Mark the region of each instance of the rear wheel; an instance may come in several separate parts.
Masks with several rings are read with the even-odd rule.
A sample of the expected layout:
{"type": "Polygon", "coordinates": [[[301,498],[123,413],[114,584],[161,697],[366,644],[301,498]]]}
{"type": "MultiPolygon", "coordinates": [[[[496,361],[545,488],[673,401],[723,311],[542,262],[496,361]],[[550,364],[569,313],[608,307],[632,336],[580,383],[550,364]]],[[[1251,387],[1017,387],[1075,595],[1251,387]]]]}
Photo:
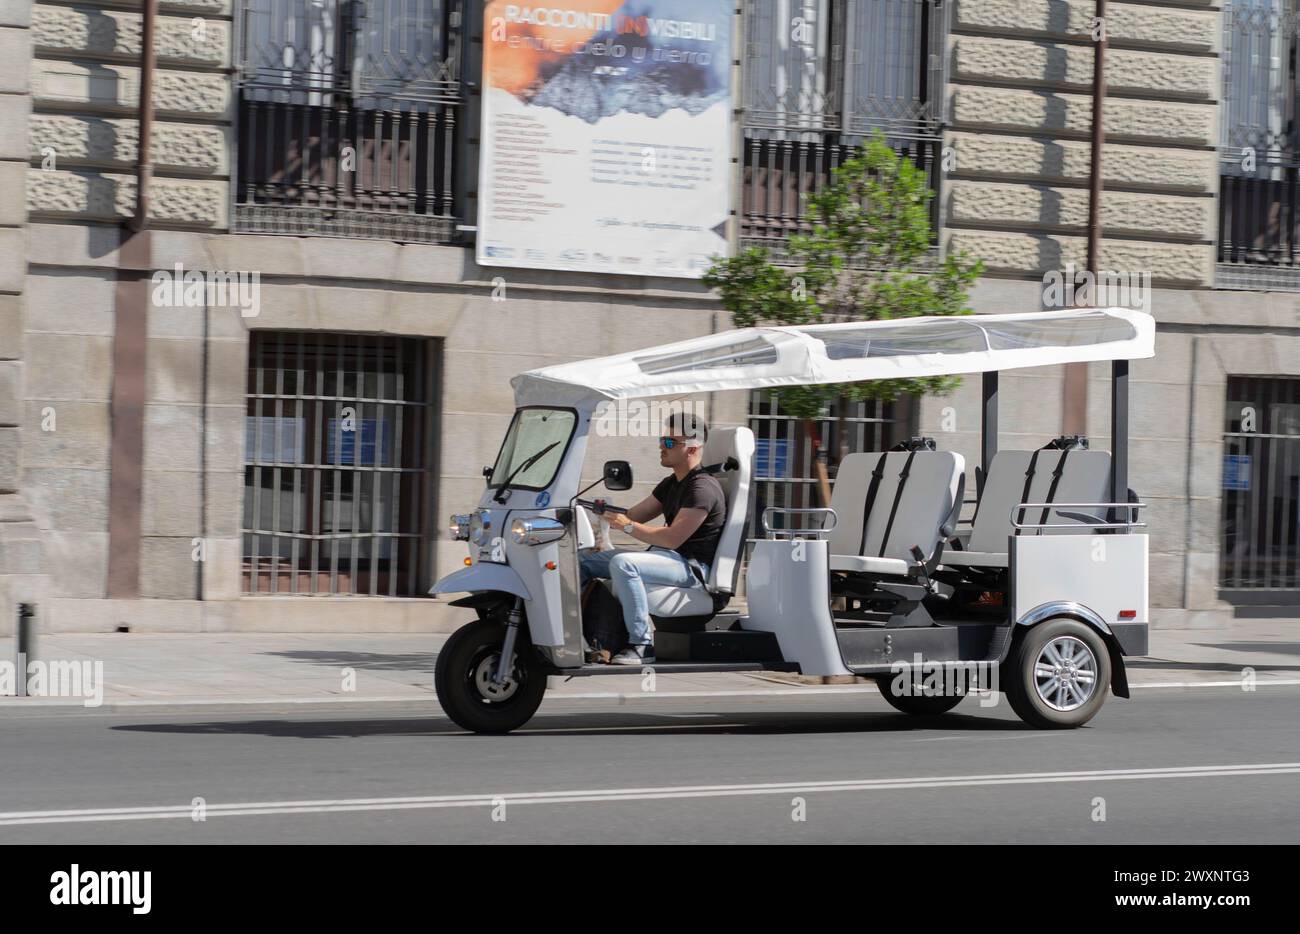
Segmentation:
{"type": "MultiPolygon", "coordinates": [[[[898,693],[895,689],[895,675],[877,675],[876,683],[884,699],[896,709],[902,712],[917,715],[938,715],[948,712],[958,705],[964,698],[964,694],[944,695],[940,694],[930,695],[919,693],[898,693]]],[[[912,690],[916,691],[916,685],[911,683],[912,690]]]]}
{"type": "Polygon", "coordinates": [[[1111,676],[1111,664],[1108,650],[1100,634],[1090,626],[1075,620],[1061,618],[1033,626],[1022,638],[1010,665],[1005,669],[1007,674],[1006,696],[1012,708],[1023,721],[1038,728],[1047,729],[1075,728],[1089,721],[1103,705],[1111,676]]]}
{"type": "Polygon", "coordinates": [[[547,684],[546,673],[536,661],[526,629],[521,629],[515,648],[512,670],[502,684],[496,684],[492,679],[500,660],[506,627],[496,620],[477,620],[454,632],[437,655],[435,669],[435,688],[441,705],[448,716],[458,725],[473,732],[496,734],[510,732],[527,723],[541,703],[547,684]]]}

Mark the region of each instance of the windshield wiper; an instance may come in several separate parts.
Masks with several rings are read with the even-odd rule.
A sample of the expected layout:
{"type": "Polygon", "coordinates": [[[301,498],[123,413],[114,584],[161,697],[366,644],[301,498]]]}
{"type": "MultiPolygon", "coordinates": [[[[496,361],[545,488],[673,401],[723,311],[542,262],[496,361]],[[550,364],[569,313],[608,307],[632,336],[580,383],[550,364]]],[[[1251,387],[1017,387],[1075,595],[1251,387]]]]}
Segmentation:
{"type": "Polygon", "coordinates": [[[495,501],[502,504],[506,503],[506,496],[515,477],[532,466],[543,456],[559,444],[559,439],[532,455],[515,469],[505,481],[494,496],[495,501]]]}

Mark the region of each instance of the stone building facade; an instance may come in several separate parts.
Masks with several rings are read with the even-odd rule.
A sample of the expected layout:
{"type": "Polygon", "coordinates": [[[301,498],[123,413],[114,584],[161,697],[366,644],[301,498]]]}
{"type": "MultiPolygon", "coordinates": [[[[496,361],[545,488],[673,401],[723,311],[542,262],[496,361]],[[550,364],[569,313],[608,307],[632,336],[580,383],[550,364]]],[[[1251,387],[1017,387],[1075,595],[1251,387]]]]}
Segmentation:
{"type": "MultiPolygon", "coordinates": [[[[442,630],[457,623],[453,610],[417,595],[464,556],[445,531],[445,516],[475,502],[512,410],[509,376],[531,367],[641,347],[729,327],[717,300],[692,280],[478,268],[465,230],[425,238],[332,227],[317,214],[301,228],[256,233],[247,166],[271,135],[254,131],[265,101],[248,92],[250,24],[278,0],[159,0],[150,229],[134,236],[122,225],[134,207],[141,19],[138,1],[0,0],[0,608],[34,600],[48,630],[442,630]],[[408,467],[421,514],[373,549],[406,577],[313,566],[311,587],[248,558],[263,517],[328,502],[327,486],[309,469],[261,468],[262,455],[303,439],[264,441],[259,425],[313,409],[291,357],[321,359],[325,344],[418,358],[420,449],[408,467]],[[154,273],[180,269],[257,271],[261,293],[255,317],[234,306],[157,300],[154,273]]],[[[1152,607],[1156,625],[1214,625],[1236,611],[1223,584],[1225,417],[1232,379],[1300,376],[1300,295],[1286,282],[1261,283],[1220,259],[1225,10],[1210,2],[1110,3],[1102,266],[1151,275],[1158,355],[1133,367],[1132,484],[1150,506],[1152,607]]],[[[971,297],[976,312],[1042,310],[1045,272],[1084,265],[1092,66],[1088,0],[870,0],[930,10],[917,66],[931,76],[933,119],[924,136],[937,191],[938,248],[982,258],[987,270],[971,297]]],[[[754,117],[755,46],[772,40],[758,15],[819,17],[833,34],[848,7],[839,0],[759,0],[738,5],[737,35],[749,44],[737,62],[736,244],[762,242],[779,212],[764,200],[779,181],[773,161],[803,138],[754,117]]],[[[1035,448],[1061,432],[1061,373],[1035,370],[1005,376],[1002,446],[1035,448]]],[[[467,2],[446,22],[464,31],[456,114],[453,227],[473,227],[476,3],[467,2]]],[[[923,400],[910,426],[977,461],[977,381],[946,398],[923,400]]],[[[1096,365],[1089,386],[1089,427],[1095,448],[1106,446],[1108,373],[1096,365]]],[[[717,424],[743,424],[752,417],[750,398],[721,396],[707,401],[717,424]]],[[[657,474],[652,451],[624,449],[646,491],[657,474]]],[[[1279,517],[1281,561],[1296,560],[1296,515],[1279,517]]],[[[1257,603],[1289,604],[1300,590],[1283,585],[1255,587],[1257,603]]],[[[362,467],[365,433],[349,456],[362,467]]],[[[382,436],[370,457],[383,461],[382,436]]]]}

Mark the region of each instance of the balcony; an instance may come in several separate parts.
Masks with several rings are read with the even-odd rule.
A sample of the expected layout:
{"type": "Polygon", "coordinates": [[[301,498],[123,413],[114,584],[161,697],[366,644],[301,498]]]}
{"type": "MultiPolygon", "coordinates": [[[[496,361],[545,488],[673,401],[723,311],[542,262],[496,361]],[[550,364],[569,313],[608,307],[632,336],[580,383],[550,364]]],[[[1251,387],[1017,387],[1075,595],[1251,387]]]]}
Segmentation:
{"type": "Polygon", "coordinates": [[[1228,0],[1223,11],[1223,71],[1221,159],[1216,287],[1234,289],[1300,290],[1300,220],[1297,216],[1297,174],[1300,169],[1300,128],[1297,124],[1297,38],[1300,34],[1300,20],[1291,0],[1228,0]]]}
{"type": "MultiPolygon", "coordinates": [[[[811,232],[803,217],[807,197],[825,186],[832,171],[854,156],[864,141],[879,130],[897,150],[925,170],[931,189],[938,193],[941,179],[942,114],[949,4],[941,0],[818,0],[804,4],[792,20],[781,14],[791,8],[780,0],[756,0],[746,5],[743,104],[743,168],[740,247],[764,247],[779,263],[791,235],[811,232]]],[[[940,199],[931,202],[931,228],[937,238],[940,199]]]]}
{"type": "Polygon", "coordinates": [[[459,79],[460,3],[429,0],[242,0],[238,95],[238,153],[233,228],[243,232],[389,239],[409,242],[448,243],[454,240],[462,199],[457,187],[457,135],[462,106],[459,79]]]}

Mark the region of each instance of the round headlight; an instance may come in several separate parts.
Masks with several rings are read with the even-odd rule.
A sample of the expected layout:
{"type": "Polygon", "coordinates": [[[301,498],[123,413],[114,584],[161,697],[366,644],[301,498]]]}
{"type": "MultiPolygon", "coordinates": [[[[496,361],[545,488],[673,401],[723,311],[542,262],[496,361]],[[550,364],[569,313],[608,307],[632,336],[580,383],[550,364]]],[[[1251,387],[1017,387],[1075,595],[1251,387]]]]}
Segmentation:
{"type": "Polygon", "coordinates": [[[491,536],[491,513],[486,510],[478,510],[472,515],[469,526],[469,539],[476,544],[484,544],[491,536]]]}

